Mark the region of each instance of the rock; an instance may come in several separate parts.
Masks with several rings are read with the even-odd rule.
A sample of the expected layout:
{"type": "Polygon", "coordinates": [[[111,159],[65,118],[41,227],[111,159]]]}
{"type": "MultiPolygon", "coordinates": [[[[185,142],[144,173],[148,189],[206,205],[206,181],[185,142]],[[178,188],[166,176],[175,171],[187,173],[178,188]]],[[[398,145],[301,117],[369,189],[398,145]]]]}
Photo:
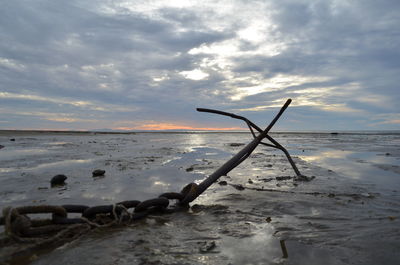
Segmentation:
{"type": "Polygon", "coordinates": [[[105,172],[106,171],[101,169],[97,169],[93,171],[92,174],[93,177],[104,176],[105,172]]]}
{"type": "Polygon", "coordinates": [[[242,143],[230,143],[229,146],[234,147],[242,146],[246,144],[242,143]]]}
{"type": "Polygon", "coordinates": [[[194,170],[193,166],[188,167],[190,168],[186,168],[186,172],[192,172],[194,170]]]}
{"type": "Polygon", "coordinates": [[[227,181],[219,181],[218,184],[222,186],[223,186],[227,185],[227,181]]]}
{"type": "Polygon", "coordinates": [[[203,245],[199,248],[200,253],[207,253],[213,250],[216,246],[216,245],[215,241],[210,241],[212,242],[204,242],[200,243],[203,245]]]}
{"type": "Polygon", "coordinates": [[[0,145],[0,149],[4,148],[4,146],[2,145],[0,145]]]}
{"type": "Polygon", "coordinates": [[[259,179],[264,182],[269,182],[273,180],[273,178],[262,178],[264,179],[259,179]]]}
{"type": "Polygon", "coordinates": [[[244,185],[238,184],[231,184],[234,188],[241,191],[245,189],[246,188],[242,186],[244,185]]]}
{"type": "Polygon", "coordinates": [[[61,174],[54,176],[51,180],[50,182],[52,187],[55,186],[65,185],[65,181],[67,178],[65,175],[61,174]]]}
{"type": "Polygon", "coordinates": [[[190,207],[193,212],[196,213],[204,210],[204,206],[203,205],[195,204],[190,207]]]}
{"type": "Polygon", "coordinates": [[[15,141],[15,138],[11,138],[10,141],[15,141]]]}
{"type": "Polygon", "coordinates": [[[279,176],[275,178],[277,179],[275,180],[279,181],[288,180],[293,178],[290,176],[279,176]]]}
{"type": "Polygon", "coordinates": [[[314,179],[316,177],[314,176],[309,177],[304,175],[300,175],[294,178],[295,181],[310,181],[314,179]]]}
{"type": "Polygon", "coordinates": [[[253,184],[253,182],[250,178],[248,181],[249,184],[253,184]]]}

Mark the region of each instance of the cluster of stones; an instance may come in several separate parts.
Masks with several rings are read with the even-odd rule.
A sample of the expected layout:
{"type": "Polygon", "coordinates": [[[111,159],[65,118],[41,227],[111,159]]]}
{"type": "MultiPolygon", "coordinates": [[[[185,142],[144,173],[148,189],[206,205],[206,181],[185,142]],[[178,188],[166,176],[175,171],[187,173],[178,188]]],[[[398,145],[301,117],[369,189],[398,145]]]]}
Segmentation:
{"type": "MultiPolygon", "coordinates": [[[[67,178],[68,177],[63,174],[58,174],[51,178],[50,183],[52,187],[61,186],[66,184],[65,181],[67,178]]],[[[104,176],[106,171],[101,169],[97,169],[93,171],[92,174],[93,177],[99,177],[104,176]]]]}

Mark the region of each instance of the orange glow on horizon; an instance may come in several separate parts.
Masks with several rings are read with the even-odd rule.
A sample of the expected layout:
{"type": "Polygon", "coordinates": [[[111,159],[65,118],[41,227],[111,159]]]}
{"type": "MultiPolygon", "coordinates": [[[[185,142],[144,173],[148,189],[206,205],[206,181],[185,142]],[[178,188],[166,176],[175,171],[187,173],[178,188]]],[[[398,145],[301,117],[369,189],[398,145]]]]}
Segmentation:
{"type": "Polygon", "coordinates": [[[170,123],[156,123],[152,124],[146,124],[136,127],[119,127],[114,129],[119,130],[154,130],[158,131],[167,130],[189,130],[194,131],[198,130],[219,131],[243,130],[243,128],[239,127],[218,128],[197,127],[182,125],[170,123]]]}

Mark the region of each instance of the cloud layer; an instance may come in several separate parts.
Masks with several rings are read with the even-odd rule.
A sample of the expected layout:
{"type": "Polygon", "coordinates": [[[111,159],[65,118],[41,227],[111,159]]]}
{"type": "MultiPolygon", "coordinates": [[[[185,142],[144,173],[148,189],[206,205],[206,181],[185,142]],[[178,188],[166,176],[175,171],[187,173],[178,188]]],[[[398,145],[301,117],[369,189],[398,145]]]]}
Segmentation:
{"type": "Polygon", "coordinates": [[[370,0],[348,1],[335,0],[305,1],[108,1],[62,1],[50,0],[28,1],[19,0],[5,2],[0,10],[0,129],[145,129],[168,128],[196,129],[203,128],[236,128],[241,125],[234,120],[195,113],[195,107],[215,108],[244,115],[262,125],[267,123],[288,97],[294,101],[277,128],[284,130],[359,130],[400,129],[400,48],[400,2],[396,0],[374,1],[370,0]]]}

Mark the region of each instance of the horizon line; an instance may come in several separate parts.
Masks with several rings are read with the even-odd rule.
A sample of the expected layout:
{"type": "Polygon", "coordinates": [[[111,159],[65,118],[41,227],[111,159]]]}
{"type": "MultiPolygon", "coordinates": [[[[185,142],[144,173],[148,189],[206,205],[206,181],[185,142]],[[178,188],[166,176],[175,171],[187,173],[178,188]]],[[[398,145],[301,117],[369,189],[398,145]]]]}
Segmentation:
{"type": "MultiPolygon", "coordinates": [[[[217,130],[209,129],[200,129],[194,130],[186,129],[146,130],[127,130],[105,129],[93,129],[89,130],[73,129],[0,129],[0,132],[38,132],[69,133],[89,133],[112,134],[114,133],[119,134],[142,133],[250,133],[250,131],[245,129],[239,130],[225,130],[221,129],[217,130]]],[[[270,133],[335,133],[343,133],[341,134],[350,133],[375,133],[373,132],[380,133],[378,132],[387,133],[400,133],[400,130],[390,130],[386,129],[378,130],[368,130],[362,129],[356,130],[352,129],[346,130],[342,130],[325,129],[321,130],[284,130],[270,131],[270,133]]]]}

